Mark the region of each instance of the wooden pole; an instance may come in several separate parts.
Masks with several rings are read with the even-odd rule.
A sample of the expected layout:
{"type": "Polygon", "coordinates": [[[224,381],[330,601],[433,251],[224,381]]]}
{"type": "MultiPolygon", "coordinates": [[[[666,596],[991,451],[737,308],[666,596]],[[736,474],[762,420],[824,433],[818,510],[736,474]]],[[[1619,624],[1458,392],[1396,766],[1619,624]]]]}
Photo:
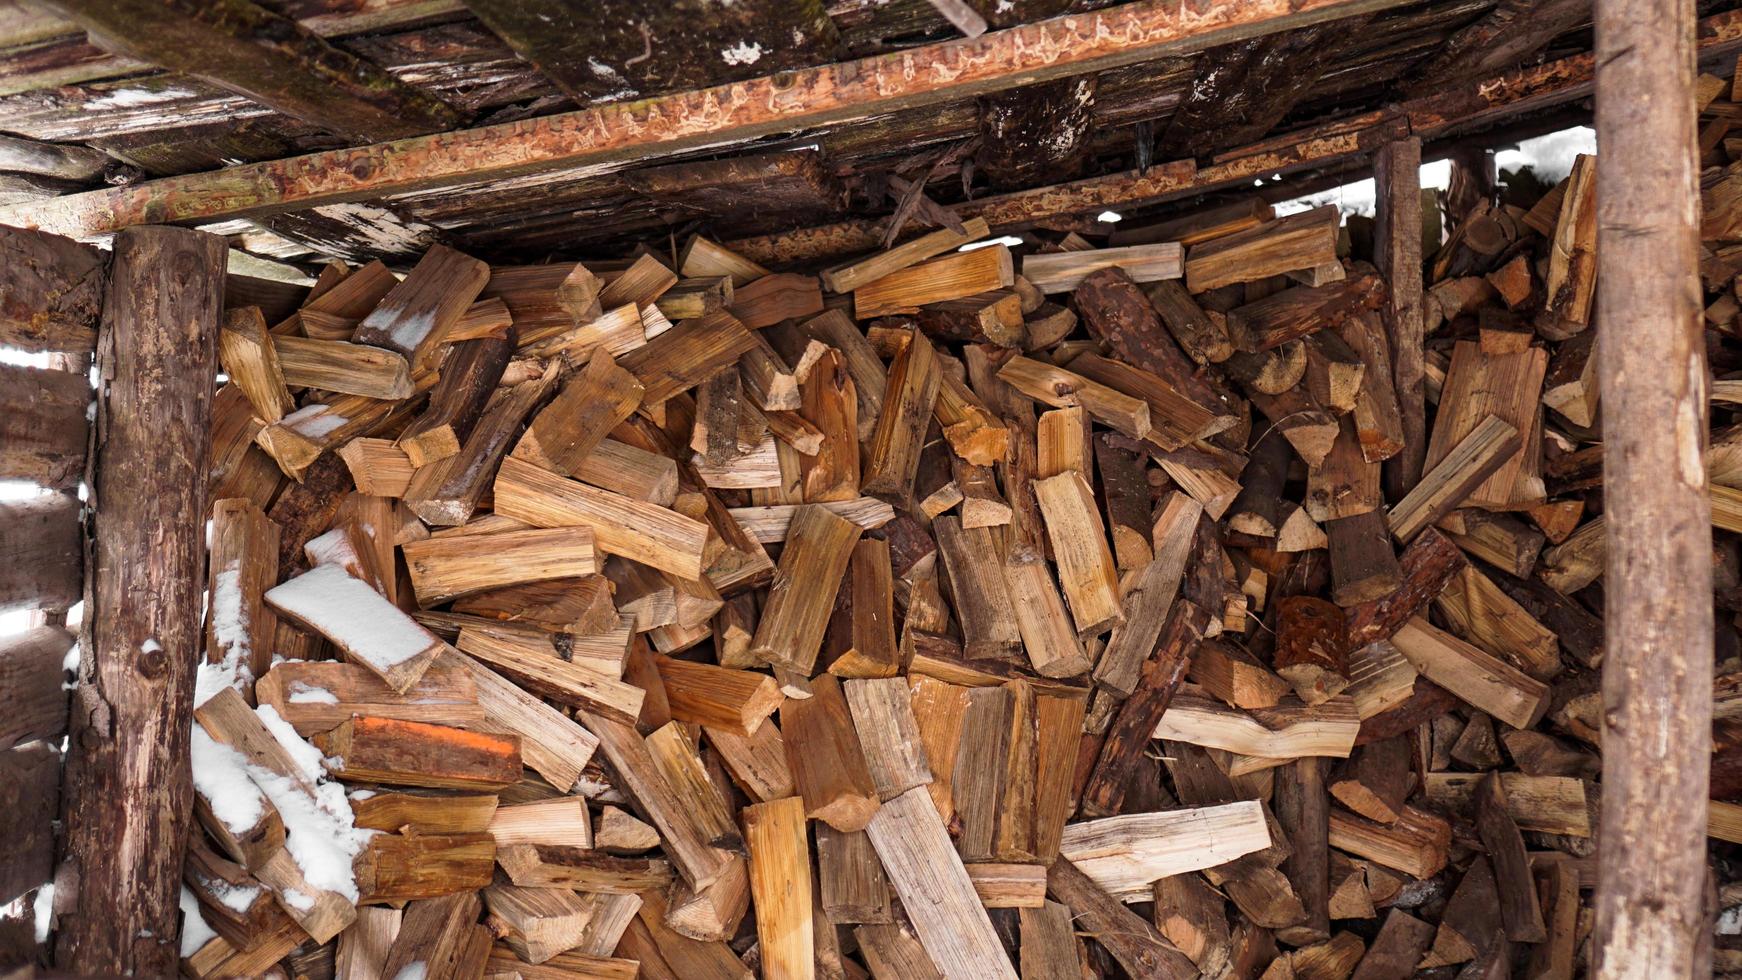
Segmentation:
{"type": "Polygon", "coordinates": [[[1713,659],[1712,562],[1706,468],[1707,379],[1697,272],[1698,170],[1695,147],[1694,0],[1596,0],[1598,242],[1599,375],[1602,399],[1607,550],[1602,801],[1594,977],[1602,978],[1709,976],[1710,928],[1703,910],[1713,659]]]}
{"type": "Polygon", "coordinates": [[[1421,142],[1418,136],[1386,143],[1376,155],[1374,169],[1376,188],[1375,257],[1389,288],[1385,316],[1392,347],[1392,369],[1402,425],[1403,449],[1384,464],[1384,479],[1387,498],[1397,502],[1421,480],[1426,450],[1422,292],[1423,241],[1420,186],[1421,142]]]}
{"type": "Polygon", "coordinates": [[[169,976],[177,974],[178,899],[185,842],[193,807],[188,757],[195,667],[200,652],[210,415],[226,259],[225,240],[216,236],[167,226],[123,230],[115,239],[110,284],[102,316],[98,346],[97,435],[90,502],[94,512],[80,682],[72,706],[63,811],[64,841],[56,904],[63,909],[55,958],[60,969],[79,974],[169,976]]]}

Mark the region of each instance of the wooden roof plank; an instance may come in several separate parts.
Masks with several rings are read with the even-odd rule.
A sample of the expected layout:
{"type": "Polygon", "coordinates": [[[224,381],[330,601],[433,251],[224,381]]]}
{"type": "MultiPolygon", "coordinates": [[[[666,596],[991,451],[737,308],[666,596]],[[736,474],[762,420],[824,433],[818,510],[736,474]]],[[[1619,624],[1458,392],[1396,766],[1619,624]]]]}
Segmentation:
{"type": "MultiPolygon", "coordinates": [[[[1382,110],[1327,123],[1307,131],[1279,135],[1218,154],[1202,168],[1187,160],[979,199],[951,206],[959,216],[985,218],[993,234],[1007,233],[1105,209],[1132,208],[1240,185],[1277,174],[1325,165],[1372,152],[1385,143],[1414,134],[1428,140],[1465,127],[1556,106],[1590,95],[1595,59],[1587,53],[1490,78],[1447,86],[1434,94],[1382,110]]],[[[752,260],[771,267],[835,261],[881,248],[882,224],[879,219],[859,219],[774,234],[728,240],[721,243],[752,260]]],[[[1698,24],[1698,54],[1703,60],[1742,48],[1742,10],[1707,17],[1698,24]]]]}
{"type": "Polygon", "coordinates": [[[71,196],[0,210],[0,220],[87,238],[132,225],[262,214],[492,178],[584,165],[608,169],[639,160],[970,97],[1024,84],[1196,51],[1248,37],[1399,6],[1408,0],[1227,0],[1199,6],[1149,0],[1087,14],[1067,15],[983,35],[704,89],[474,129],[325,152],[71,196]]]}
{"type": "Polygon", "coordinates": [[[376,65],[341,50],[297,22],[245,0],[206,0],[195,8],[151,0],[85,0],[75,3],[61,1],[51,5],[86,29],[93,42],[109,50],[207,81],[352,140],[394,139],[443,130],[463,122],[458,113],[435,96],[399,80],[376,65]]]}
{"type": "Polygon", "coordinates": [[[673,89],[697,88],[830,61],[835,57],[839,35],[821,3],[802,3],[789,0],[741,0],[731,3],[651,3],[618,5],[570,0],[463,0],[468,8],[512,49],[580,104],[673,89]]]}

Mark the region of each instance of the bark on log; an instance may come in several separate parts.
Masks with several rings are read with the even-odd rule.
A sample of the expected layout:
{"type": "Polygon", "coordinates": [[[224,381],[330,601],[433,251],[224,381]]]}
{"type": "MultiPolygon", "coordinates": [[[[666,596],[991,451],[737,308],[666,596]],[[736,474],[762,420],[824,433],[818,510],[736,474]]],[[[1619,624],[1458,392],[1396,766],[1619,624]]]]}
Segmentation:
{"type": "Polygon", "coordinates": [[[1628,324],[1599,345],[1599,375],[1604,422],[1607,615],[1603,691],[1603,790],[1599,839],[1626,844],[1600,848],[1593,976],[1606,979],[1709,975],[1711,938],[1703,904],[1706,887],[1704,825],[1709,773],[1713,610],[1710,511],[1703,454],[1708,382],[1697,263],[1696,210],[1687,206],[1696,193],[1693,0],[1597,0],[1595,13],[1598,156],[1598,304],[1606,324],[1628,324]]]}
{"type": "Polygon", "coordinates": [[[188,752],[195,664],[200,650],[210,415],[227,246],[221,237],[171,227],[139,227],[118,234],[99,341],[98,437],[93,485],[93,558],[79,688],[72,711],[64,804],[66,881],[78,883],[66,903],[56,950],[57,967],[74,973],[167,976],[177,972],[178,898],[184,844],[193,808],[188,752]]]}
{"type": "Polygon", "coordinates": [[[1391,342],[1393,378],[1401,414],[1404,449],[1385,464],[1385,485],[1388,498],[1398,500],[1421,479],[1426,449],[1422,289],[1422,256],[1420,186],[1421,144],[1418,137],[1386,144],[1377,155],[1375,169],[1378,200],[1375,229],[1375,256],[1390,287],[1385,312],[1391,342]]]}

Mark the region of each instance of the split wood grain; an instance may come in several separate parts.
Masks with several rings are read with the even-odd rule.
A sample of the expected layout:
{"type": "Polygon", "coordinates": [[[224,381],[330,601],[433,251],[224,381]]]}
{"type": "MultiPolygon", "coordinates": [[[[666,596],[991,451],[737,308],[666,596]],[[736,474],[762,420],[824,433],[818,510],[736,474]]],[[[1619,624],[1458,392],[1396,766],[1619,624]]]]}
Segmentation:
{"type": "Polygon", "coordinates": [[[804,505],[794,513],[787,541],[751,645],[751,653],[761,660],[778,664],[808,675],[814,667],[826,631],[830,611],[849,562],[862,533],[862,527],[818,505],[804,505]]]}

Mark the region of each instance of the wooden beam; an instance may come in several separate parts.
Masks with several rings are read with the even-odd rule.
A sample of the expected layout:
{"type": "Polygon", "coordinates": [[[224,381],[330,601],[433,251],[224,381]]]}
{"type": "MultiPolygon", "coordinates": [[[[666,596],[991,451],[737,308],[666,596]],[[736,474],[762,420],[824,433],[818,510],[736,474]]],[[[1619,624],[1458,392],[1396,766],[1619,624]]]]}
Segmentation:
{"type": "MultiPolygon", "coordinates": [[[[960,218],[984,218],[993,234],[1020,230],[1062,218],[1110,209],[1126,210],[1252,184],[1253,180],[1307,169],[1350,165],[1391,141],[1415,135],[1427,140],[1446,136],[1453,131],[1590,97],[1595,63],[1591,55],[1582,54],[1475,81],[1440,87],[1432,94],[1399,104],[1392,110],[1366,113],[1224,151],[1203,167],[1184,160],[1045,187],[985,197],[951,207],[960,218]]],[[[745,257],[770,266],[844,260],[882,247],[881,220],[853,220],[793,231],[738,239],[723,244],[745,257]]],[[[1703,60],[1733,51],[1742,41],[1742,11],[1709,16],[1699,23],[1699,54],[1703,60]]]]}
{"type": "Polygon", "coordinates": [[[7,289],[0,293],[0,345],[35,351],[90,351],[95,343],[106,278],[103,255],[86,246],[58,236],[0,226],[0,267],[6,268],[7,289]]]}
{"type": "Polygon", "coordinates": [[[169,3],[164,0],[84,0],[51,5],[84,28],[95,43],[108,50],[203,79],[293,117],[355,141],[394,139],[449,129],[462,121],[460,114],[433,95],[328,42],[295,21],[245,0],[205,0],[198,4],[169,3]]]}
{"type": "Polygon", "coordinates": [[[1016,82],[1033,83],[1199,51],[1244,38],[1401,6],[1405,0],[1257,0],[1184,7],[1165,0],[1144,0],[1099,11],[1049,19],[983,35],[703,89],[450,133],[310,155],[67,197],[1,210],[0,221],[85,237],[152,221],[188,221],[279,212],[479,180],[586,166],[613,168],[692,150],[960,100],[1001,90],[1016,82]]]}
{"type": "Polygon", "coordinates": [[[1503,0],[1484,16],[1450,36],[1422,66],[1411,73],[1416,79],[1405,87],[1406,92],[1415,95],[1455,82],[1493,74],[1519,65],[1540,52],[1555,38],[1585,22],[1591,9],[1590,0],[1503,0]]]}
{"type": "Polygon", "coordinates": [[[718,4],[639,4],[619,9],[602,3],[567,0],[464,0],[465,4],[487,27],[579,104],[674,89],[700,87],[832,61],[839,35],[820,4],[765,2],[718,4]]]}
{"type": "Polygon", "coordinates": [[[1700,184],[1695,144],[1695,16],[1693,0],[1596,0],[1597,76],[1598,183],[1622,191],[1598,195],[1598,302],[1606,322],[1630,325],[1599,344],[1599,378],[1604,415],[1604,513],[1607,561],[1603,712],[1604,743],[1600,838],[1630,844],[1600,851],[1592,975],[1601,980],[1710,973],[1711,948],[1705,911],[1705,801],[1708,797],[1713,669],[1712,549],[1704,445],[1708,377],[1701,315],[1696,198],[1700,184]]]}
{"type": "Polygon", "coordinates": [[[1403,449],[1384,465],[1388,497],[1398,501],[1421,480],[1426,450],[1422,285],[1422,256],[1420,183],[1421,143],[1418,137],[1387,143],[1375,157],[1374,177],[1378,202],[1374,232],[1375,257],[1389,287],[1384,312],[1389,335],[1394,388],[1399,406],[1403,449]]]}
{"type": "Polygon", "coordinates": [[[154,937],[176,935],[182,855],[194,805],[188,765],[195,661],[204,639],[201,631],[210,414],[226,256],[224,238],[183,229],[147,227],[125,230],[115,240],[110,290],[104,308],[97,402],[98,447],[91,494],[95,507],[87,639],[71,715],[64,807],[64,860],[75,868],[80,883],[61,922],[56,959],[58,969],[83,974],[173,975],[177,970],[176,949],[154,937]],[[176,406],[176,424],[164,424],[165,406],[176,406]]]}

